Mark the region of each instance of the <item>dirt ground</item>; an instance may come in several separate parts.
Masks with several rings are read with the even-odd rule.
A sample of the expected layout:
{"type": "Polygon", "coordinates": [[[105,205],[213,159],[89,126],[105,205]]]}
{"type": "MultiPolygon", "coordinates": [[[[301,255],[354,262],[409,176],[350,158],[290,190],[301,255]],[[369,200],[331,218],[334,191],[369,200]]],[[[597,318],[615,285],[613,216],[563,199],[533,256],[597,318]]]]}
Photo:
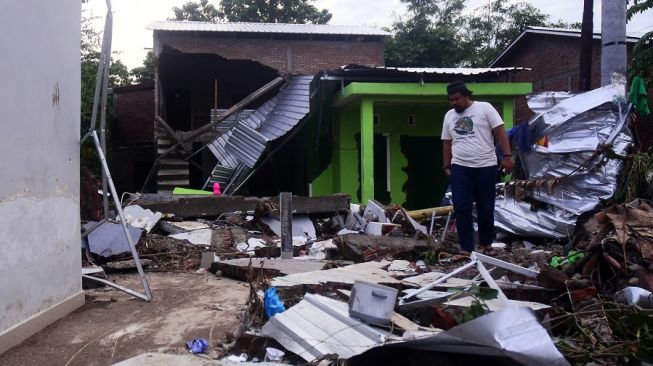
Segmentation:
{"type": "MultiPolygon", "coordinates": [[[[148,280],[155,299],[149,303],[134,298],[123,292],[109,288],[86,290],[86,304],[82,307],[51,325],[16,347],[0,355],[0,365],[58,365],[73,366],[77,365],[96,366],[110,365],[145,352],[160,352],[176,354],[188,354],[184,347],[184,343],[194,338],[209,339],[210,347],[209,355],[217,356],[225,340],[225,334],[232,331],[239,321],[239,316],[246,303],[249,293],[249,286],[242,282],[216,277],[211,274],[199,275],[191,273],[148,273],[148,280]]],[[[142,292],[142,287],[138,274],[110,275],[112,281],[142,292]]]]}

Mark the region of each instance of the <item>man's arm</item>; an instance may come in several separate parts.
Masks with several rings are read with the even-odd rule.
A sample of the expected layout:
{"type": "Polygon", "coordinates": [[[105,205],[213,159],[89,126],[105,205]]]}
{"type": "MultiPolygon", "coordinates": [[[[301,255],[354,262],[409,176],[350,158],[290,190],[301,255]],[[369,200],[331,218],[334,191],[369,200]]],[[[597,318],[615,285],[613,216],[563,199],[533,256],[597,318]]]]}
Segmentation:
{"type": "Polygon", "coordinates": [[[499,125],[493,129],[493,132],[497,141],[498,145],[503,153],[503,158],[501,164],[506,173],[509,173],[512,169],[513,165],[511,157],[512,157],[511,152],[509,140],[507,134],[503,125],[499,125]]]}
{"type": "Polygon", "coordinates": [[[443,146],[443,167],[444,171],[447,176],[450,176],[450,171],[452,156],[452,140],[442,140],[443,146]]]}

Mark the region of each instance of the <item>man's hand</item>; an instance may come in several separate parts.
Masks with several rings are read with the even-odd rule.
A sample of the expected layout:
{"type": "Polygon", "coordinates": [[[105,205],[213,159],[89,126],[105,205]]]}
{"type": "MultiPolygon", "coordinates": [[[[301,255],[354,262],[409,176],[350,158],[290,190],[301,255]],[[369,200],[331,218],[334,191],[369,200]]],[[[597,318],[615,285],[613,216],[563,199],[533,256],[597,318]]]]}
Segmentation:
{"type": "Polygon", "coordinates": [[[449,178],[451,176],[451,172],[450,168],[444,168],[444,172],[447,177],[449,178]]]}
{"type": "Polygon", "coordinates": [[[513,167],[513,163],[510,156],[505,156],[501,162],[501,165],[505,173],[508,174],[512,171],[513,167]]]}

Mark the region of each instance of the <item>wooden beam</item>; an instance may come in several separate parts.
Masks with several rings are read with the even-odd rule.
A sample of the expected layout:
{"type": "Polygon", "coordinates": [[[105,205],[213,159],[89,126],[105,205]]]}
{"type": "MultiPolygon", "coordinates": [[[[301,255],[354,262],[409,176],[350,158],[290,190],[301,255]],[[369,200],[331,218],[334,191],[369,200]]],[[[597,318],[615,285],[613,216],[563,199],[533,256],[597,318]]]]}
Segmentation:
{"type": "Polygon", "coordinates": [[[414,219],[423,219],[430,218],[434,212],[438,216],[445,215],[453,211],[453,206],[442,206],[444,207],[439,207],[423,209],[419,210],[409,211],[407,212],[410,217],[414,219]]]}

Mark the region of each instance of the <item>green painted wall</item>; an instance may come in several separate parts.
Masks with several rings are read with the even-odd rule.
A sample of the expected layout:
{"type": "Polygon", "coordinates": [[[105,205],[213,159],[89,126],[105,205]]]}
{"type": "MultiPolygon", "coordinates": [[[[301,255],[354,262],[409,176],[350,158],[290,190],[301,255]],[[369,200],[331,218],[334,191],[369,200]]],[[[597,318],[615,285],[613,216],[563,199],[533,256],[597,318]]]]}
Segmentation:
{"type": "MultiPolygon", "coordinates": [[[[380,116],[380,126],[374,126],[374,133],[388,134],[390,139],[391,199],[393,203],[402,204],[405,200],[405,194],[402,190],[402,186],[407,179],[406,173],[402,170],[407,164],[406,157],[401,153],[400,140],[401,135],[412,136],[440,136],[443,116],[449,108],[445,103],[426,105],[409,105],[381,103],[375,103],[374,108],[374,113],[380,116]],[[408,114],[415,114],[415,126],[408,126],[408,114]]],[[[332,163],[312,184],[312,192],[314,196],[324,195],[339,192],[350,194],[354,202],[359,203],[358,194],[360,179],[358,174],[360,155],[355,137],[360,131],[360,109],[357,103],[340,110],[339,118],[333,135],[338,137],[335,142],[335,146],[332,163]]],[[[424,168],[433,169],[439,169],[441,162],[435,162],[436,165],[424,168]]]]}

